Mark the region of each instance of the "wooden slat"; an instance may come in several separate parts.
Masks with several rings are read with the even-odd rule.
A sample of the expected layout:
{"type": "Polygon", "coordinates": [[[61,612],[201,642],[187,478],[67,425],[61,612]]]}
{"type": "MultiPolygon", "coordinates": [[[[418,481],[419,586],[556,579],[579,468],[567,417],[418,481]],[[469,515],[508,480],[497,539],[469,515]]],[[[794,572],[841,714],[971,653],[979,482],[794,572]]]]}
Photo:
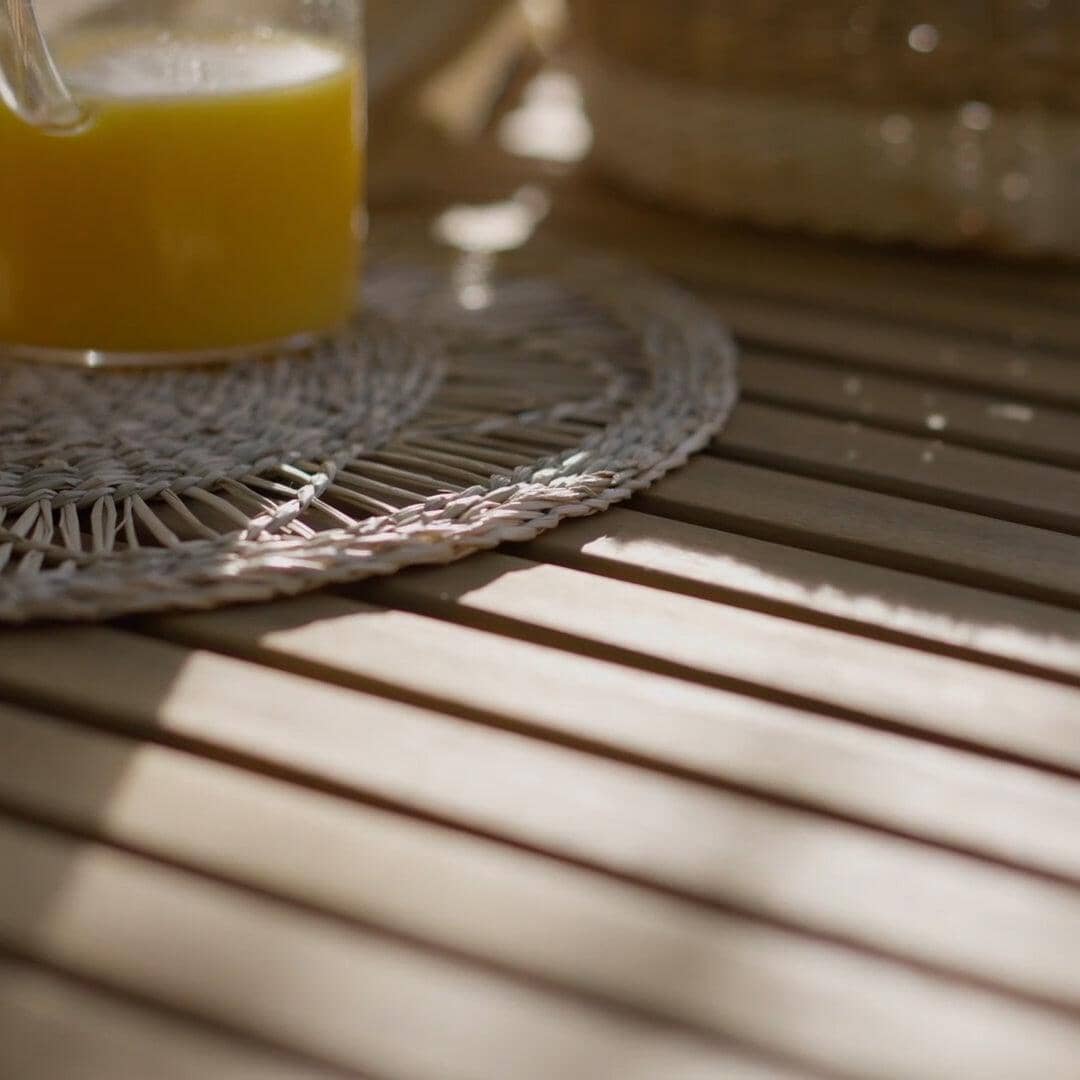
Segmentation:
{"type": "MultiPolygon", "coordinates": [[[[297,602],[173,620],[158,625],[174,637],[213,644],[265,662],[290,665],[348,685],[373,687],[600,751],[855,819],[1080,881],[1080,839],[1073,824],[1078,812],[1076,783],[774,704],[405,612],[383,610],[328,597],[311,597],[297,602]],[[502,673],[499,679],[479,679],[461,655],[482,658],[485,668],[502,673]],[[411,661],[418,649],[425,656],[422,666],[411,661]]],[[[23,684],[42,694],[48,684],[30,665],[23,670],[23,684]]],[[[79,677],[64,698],[71,705],[83,694],[100,698],[79,677]]],[[[109,697],[100,707],[115,710],[115,699],[109,697]]]]}
{"type": "MultiPolygon", "coordinates": [[[[484,725],[108,630],[31,632],[0,643],[0,681],[13,693],[93,721],[288,777],[289,783],[171,749],[145,747],[83,727],[1,711],[0,801],[309,905],[500,964],[796,1056],[838,1075],[892,1078],[1072,1076],[1080,1051],[1074,1018],[767,924],[769,920],[897,954],[1073,1009],[1080,1008],[1076,891],[813,814],[689,782],[690,774],[1074,880],[1078,868],[1076,782],[692,682],[717,681],[1075,771],[1076,695],[1037,681],[820,629],[789,631],[765,615],[658,601],[658,588],[629,595],[491,559],[480,575],[418,574],[356,594],[534,637],[618,659],[613,663],[427,618],[329,598],[143,626],[292,669],[457,711],[484,725]],[[607,870],[609,877],[354,802],[375,800],[607,870]],[[755,915],[755,922],[640,888],[629,879],[755,915]],[[588,755],[499,729],[524,728],[588,748],[588,755]],[[550,612],[570,597],[576,617],[568,628],[550,612]],[[637,661],[689,676],[684,680],[634,670],[637,661]],[[488,581],[492,566],[517,584],[488,581]]],[[[0,935],[39,956],[261,1037],[384,1075],[759,1077],[791,1074],[744,1053],[437,955],[377,932],[0,818],[0,935]]],[[[1054,453],[1067,449],[1066,407],[1080,406],[1075,361],[1023,343],[1080,344],[1080,317],[1039,295],[1040,271],[978,270],[968,262],[710,229],[657,214],[651,232],[613,203],[594,231],[720,290],[718,305],[752,336],[851,360],[852,370],[899,372],[1055,405],[1054,453]]],[[[1075,543],[1038,530],[773,473],[759,506],[755,470],[714,461],[708,476],[747,481],[732,503],[683,504],[664,487],[652,508],[1064,604],[1079,597],[1075,543]]],[[[783,565],[827,572],[819,584],[870,593],[800,600],[772,583],[744,585],[690,554],[623,553],[616,536],[575,555],[590,572],[618,563],[637,584],[709,588],[917,636],[1072,674],[1074,638],[1066,612],[950,586],[943,601],[982,620],[965,646],[966,627],[934,629],[923,612],[864,612],[887,585],[924,597],[934,584],[896,572],[797,551],[783,565]]],[[[837,438],[788,443],[749,443],[781,467],[1075,532],[1077,507],[1063,507],[1052,472],[1017,469],[997,482],[953,452],[930,483],[905,455],[915,440],[869,435],[855,449],[883,456],[836,466],[837,438]]],[[[109,1019],[90,1011],[82,1028],[92,1054],[109,1019]]],[[[686,542],[693,527],[665,521],[663,537],[686,542]]],[[[760,557],[766,544],[733,536],[738,552],[760,557]]],[[[0,1073],[7,1063],[0,967],[0,1073]]]]}
{"type": "Polygon", "coordinates": [[[488,141],[459,146],[433,147],[429,141],[417,147],[405,168],[401,162],[373,162],[373,195],[383,211],[409,202],[433,212],[451,202],[482,202],[503,198],[524,183],[542,181],[554,198],[553,225],[576,240],[603,245],[685,279],[738,293],[749,289],[785,301],[832,307],[846,318],[862,310],[888,318],[951,327],[966,337],[977,331],[1008,340],[1017,334],[1072,348],[1080,342],[1075,310],[1078,291],[1072,270],[1054,263],[989,258],[814,237],[788,230],[759,230],[715,222],[625,197],[613,185],[596,182],[590,170],[560,176],[546,171],[542,176],[488,141]],[[427,169],[427,184],[416,181],[427,169]]]}
{"type": "MultiPolygon", "coordinates": [[[[151,642],[125,652],[125,686],[112,687],[88,631],[65,673],[84,711],[115,697],[115,719],[141,735],[166,734],[175,740],[211,746],[314,783],[375,798],[482,833],[491,834],[709,902],[963,972],[1049,1000],[1080,1006],[1080,975],[1065,945],[1080,931],[1080,892],[809,814],[471,724],[233,661],[179,656],[151,642]]],[[[18,651],[24,671],[42,653],[32,634],[20,636],[30,647],[18,651]]],[[[336,633],[331,655],[349,655],[358,645],[336,633]]],[[[399,663],[415,666],[415,653],[399,653],[399,663]]],[[[251,627],[232,622],[249,641],[251,627]]]]}
{"type": "Polygon", "coordinates": [[[616,650],[635,662],[659,662],[691,677],[700,674],[764,689],[845,712],[1080,772],[1080,691],[1034,678],[832,630],[589,574],[500,555],[484,555],[456,566],[449,572],[420,570],[360,587],[355,594],[381,602],[418,604],[422,609],[505,627],[507,620],[555,634],[571,635],[602,650],[616,650]]]}
{"type": "Polygon", "coordinates": [[[1080,467],[1080,415],[1050,406],[1030,404],[1011,395],[995,395],[952,388],[930,380],[921,381],[864,371],[850,366],[818,361],[814,358],[749,349],[744,350],[739,374],[744,399],[799,408],[846,420],[861,420],[871,426],[883,426],[926,437],[933,434],[947,442],[956,442],[993,452],[1016,455],[1076,469],[1080,467]]]}
{"type": "Polygon", "coordinates": [[[929,432],[924,439],[880,430],[855,421],[843,422],[763,404],[744,403],[739,407],[724,434],[713,443],[718,453],[751,463],[968,511],[998,519],[1076,534],[1080,533],[1080,473],[1050,465],[1023,461],[947,444],[929,432]]]}
{"type": "Polygon", "coordinates": [[[1080,544],[1076,537],[814,479],[734,462],[700,456],[637,499],[639,509],[717,529],[734,531],[983,588],[1023,595],[1072,607],[1080,604],[1080,544]]]}
{"type": "Polygon", "coordinates": [[[309,1065],[301,1059],[226,1037],[195,1024],[106,995],[36,967],[0,958],[0,1075],[7,1080],[119,1080],[142,1078],[161,1080],[341,1080],[342,1072],[309,1065]]]}
{"type": "Polygon", "coordinates": [[[726,1076],[762,1078],[778,1072],[669,1029],[565,1000],[339,924],[334,920],[104,848],[0,819],[0,859],[8,872],[0,882],[0,936],[27,953],[255,1035],[266,1036],[359,1071],[447,1080],[485,1075],[546,1080],[551,1076],[588,1077],[610,1067],[615,1075],[644,1078],[726,1076]]]}
{"type": "Polygon", "coordinates": [[[969,332],[951,333],[847,313],[840,314],[785,301],[724,292],[710,293],[710,303],[742,339],[756,347],[775,347],[846,362],[868,369],[929,379],[944,386],[961,386],[1002,395],[1007,400],[1036,401],[1055,406],[1073,408],[1080,406],[1080,389],[1077,385],[1077,362],[1072,356],[1030,347],[973,339],[969,332]]]}
{"type": "Polygon", "coordinates": [[[1080,678],[1080,620],[1075,613],[1059,608],[726,532],[629,510],[615,509],[599,516],[566,523],[517,551],[536,561],[550,561],[723,602],[732,602],[803,619],[922,644],[942,646],[998,664],[1018,664],[1074,679],[1080,678]]]}
{"type": "Polygon", "coordinates": [[[901,1077],[993,1075],[1024,1050],[1013,1023],[1031,1023],[1028,1009],[877,960],[699,908],[513,850],[162,748],[138,744],[0,707],[0,737],[19,767],[0,770],[0,799],[5,806],[350,917],[547,980],[556,979],[575,988],[772,1050],[832,1073],[896,1080],[901,1077]],[[987,1029],[1003,1033],[995,1046],[986,1042],[987,1029]]]}
{"type": "Polygon", "coordinates": [[[1028,341],[1068,349],[1080,346],[1080,321],[1074,303],[1046,297],[1039,288],[1040,270],[1028,264],[1026,275],[992,260],[956,260],[933,253],[881,249],[873,245],[824,241],[779,230],[759,231],[727,227],[690,216],[663,212],[612,195],[612,190],[574,182],[556,192],[554,224],[573,238],[613,248],[623,256],[635,256],[668,273],[725,296],[754,298],[754,303],[779,305],[783,312],[802,306],[819,310],[838,328],[863,316],[882,325],[919,324],[970,342],[973,334],[983,334],[1009,344],[1028,341]]]}

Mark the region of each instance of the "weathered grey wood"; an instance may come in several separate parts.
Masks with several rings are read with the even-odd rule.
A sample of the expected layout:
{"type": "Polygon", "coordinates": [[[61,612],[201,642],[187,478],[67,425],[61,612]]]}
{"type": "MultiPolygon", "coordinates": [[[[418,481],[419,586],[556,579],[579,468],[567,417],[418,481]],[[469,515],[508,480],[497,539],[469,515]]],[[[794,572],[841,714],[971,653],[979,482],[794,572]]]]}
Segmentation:
{"type": "MultiPolygon", "coordinates": [[[[998,1028],[1009,1046],[1015,1005],[877,960],[687,904],[481,840],[198,758],[0,707],[0,738],[19,767],[0,770],[0,798],[7,807],[407,936],[652,1013],[801,1059],[828,1072],[881,1078],[966,1077],[997,1069],[1000,1046],[989,1046],[978,1027],[998,1028]]],[[[5,1001],[0,968],[0,1011],[5,1001]]]]}
{"type": "MultiPolygon", "coordinates": [[[[186,617],[155,624],[175,638],[214,644],[265,662],[288,665],[324,679],[377,688],[581,744],[706,779],[745,788],[1066,877],[1080,875],[1080,838],[1074,826],[1078,788],[1073,782],[755,699],[406,612],[381,610],[330,597],[311,597],[288,604],[186,617]],[[462,654],[481,658],[500,679],[478,680],[462,654]],[[426,658],[421,666],[410,660],[418,648],[426,658]]],[[[62,700],[70,704],[81,692],[107,710],[117,709],[117,699],[88,689],[80,673],[62,700]]],[[[35,694],[47,692],[45,677],[32,673],[32,664],[25,666],[21,684],[35,694]]],[[[141,645],[133,650],[143,664],[153,664],[154,650],[141,645]]]]}
{"type": "Polygon", "coordinates": [[[0,1075],[9,1080],[202,1080],[342,1080],[342,1072],[315,1066],[288,1054],[227,1037],[199,1025],[111,997],[32,965],[0,959],[0,1075]]]}
{"type": "Polygon", "coordinates": [[[841,484],[708,457],[699,457],[640,497],[635,505],[648,512],[677,518],[712,528],[729,530],[954,581],[984,589],[1014,593],[1071,607],[1080,606],[1080,539],[1073,536],[935,506],[905,498],[846,487],[841,484]]]}
{"type": "Polygon", "coordinates": [[[931,379],[900,378],[847,365],[819,361],[814,357],[789,355],[750,348],[744,350],[740,367],[743,398],[816,411],[843,420],[859,420],[870,426],[892,427],[909,434],[963,444],[1002,454],[1011,454],[1075,469],[1080,468],[1080,414],[1044,404],[1031,404],[1013,395],[955,388],[931,379]]]}
{"type": "Polygon", "coordinates": [[[948,657],[936,656],[900,645],[863,639],[852,634],[562,568],[492,553],[445,570],[421,570],[357,587],[356,596],[386,603],[411,603],[454,619],[469,618],[504,630],[511,619],[527,637],[533,628],[578,639],[631,662],[671,664],[681,673],[732,680],[934,736],[941,736],[1080,772],[1080,690],[948,657]],[[886,679],[890,693],[880,692],[886,679]]]}
{"type": "Polygon", "coordinates": [[[869,244],[837,243],[777,230],[759,231],[728,227],[686,215],[667,213],[615,196],[609,188],[577,182],[558,190],[554,212],[555,226],[574,238],[613,248],[623,256],[633,256],[718,297],[726,313],[747,302],[772,313],[768,322],[780,333],[805,311],[814,311],[840,337],[845,329],[868,324],[879,338],[903,327],[923,326],[934,347],[964,342],[974,345],[977,334],[1013,350],[1038,344],[1070,350],[1080,345],[1080,323],[1074,299],[1063,297],[1059,275],[1028,265],[1026,273],[1006,263],[969,259],[951,266],[934,253],[884,251],[869,244]],[[1052,298],[1038,286],[1044,276],[1053,281],[1058,293],[1052,298]]]}
{"type": "Polygon", "coordinates": [[[549,561],[663,588],[672,588],[717,601],[757,607],[802,619],[832,622],[861,634],[894,634],[917,643],[954,648],[979,655],[991,664],[1018,663],[1072,678],[1080,678],[1080,615],[1062,608],[946,582],[630,510],[614,509],[600,516],[566,523],[518,551],[534,561],[549,561]]]}
{"type": "MultiPolygon", "coordinates": [[[[329,686],[235,661],[180,653],[151,642],[128,656],[126,686],[109,688],[88,636],[68,665],[82,701],[97,680],[94,709],[144,737],[153,733],[255,761],[308,782],[377,799],[466,828],[578,860],[610,872],[818,933],[841,937],[1080,1007],[1080,975],[1066,946],[1080,931],[1080,891],[846,824],[477,725],[329,686]]],[[[346,655],[358,646],[337,632],[334,647],[346,655]]],[[[31,643],[21,662],[28,667],[35,649],[31,643]]],[[[378,619],[366,614],[375,635],[378,619]]]]}
{"type": "MultiPolygon", "coordinates": [[[[586,1080],[600,1073],[640,1078],[732,1076],[752,1080],[792,1075],[669,1028],[624,1017],[470,968],[455,958],[443,958],[348,927],[334,920],[103,847],[74,841],[0,818],[0,858],[7,872],[0,882],[0,940],[15,941],[22,951],[79,972],[87,972],[145,996],[374,1075],[456,1080],[484,1075],[545,1080],[555,1075],[586,1080]]],[[[1052,1048],[1050,1061],[1065,1050],[1064,1040],[1052,1048]]]]}
{"type": "Polygon", "coordinates": [[[980,339],[963,330],[947,332],[845,312],[840,313],[786,301],[719,291],[710,295],[711,302],[742,338],[755,346],[776,347],[853,363],[866,369],[928,378],[944,386],[968,387],[1003,395],[1005,400],[1036,401],[1059,407],[1080,407],[1080,392],[1076,380],[1077,361],[1069,354],[1080,342],[1071,343],[1065,354],[1024,344],[1011,344],[980,339]]]}
{"type": "MultiPolygon", "coordinates": [[[[360,687],[385,687],[392,693],[565,740],[720,783],[741,787],[1061,876],[1080,878],[1080,832],[1075,828],[1077,787],[1073,782],[771,703],[405,612],[384,611],[321,595],[289,603],[183,618],[160,624],[162,631],[360,687]],[[501,678],[480,680],[460,656],[478,657],[501,678]],[[418,649],[425,663],[411,661],[418,649]]],[[[173,701],[204,693],[213,704],[215,678],[223,686],[243,674],[256,696],[277,693],[280,680],[229,663],[105,631],[86,631],[52,638],[51,651],[70,673],[59,689],[39,640],[23,635],[0,653],[0,675],[8,688],[63,709],[111,718],[133,716],[142,725],[173,701]],[[105,654],[144,676],[117,684],[101,680],[95,657],[105,654]],[[174,671],[189,673],[174,689],[174,671]]],[[[397,706],[384,700],[375,714],[392,725],[397,706]]],[[[226,705],[237,697],[219,690],[226,705]]],[[[375,702],[364,698],[363,709],[375,710],[375,702]]]]}
{"type": "Polygon", "coordinates": [[[842,422],[763,404],[744,403],[739,407],[725,433],[713,444],[719,452],[751,463],[946,506],[1009,521],[1076,534],[1080,533],[1080,472],[947,444],[929,430],[923,439],[881,430],[853,421],[842,422]]]}

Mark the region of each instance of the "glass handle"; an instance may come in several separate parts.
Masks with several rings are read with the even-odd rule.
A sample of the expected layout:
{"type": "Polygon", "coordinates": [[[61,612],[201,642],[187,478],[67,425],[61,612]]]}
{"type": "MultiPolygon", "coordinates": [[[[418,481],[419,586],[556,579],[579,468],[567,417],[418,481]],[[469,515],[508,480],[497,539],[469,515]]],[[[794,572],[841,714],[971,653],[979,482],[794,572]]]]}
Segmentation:
{"type": "Polygon", "coordinates": [[[49,52],[31,0],[0,0],[0,98],[17,115],[29,124],[46,129],[66,129],[78,125],[83,119],[82,111],[66,89],[49,52]]]}

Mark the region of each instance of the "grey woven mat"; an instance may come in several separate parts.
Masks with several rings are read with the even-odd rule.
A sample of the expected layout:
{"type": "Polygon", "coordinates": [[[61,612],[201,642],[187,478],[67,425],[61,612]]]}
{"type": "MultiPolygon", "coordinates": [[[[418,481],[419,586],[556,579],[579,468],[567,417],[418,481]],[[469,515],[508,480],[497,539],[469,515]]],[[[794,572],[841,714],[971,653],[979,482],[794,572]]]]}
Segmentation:
{"type": "Polygon", "coordinates": [[[3,362],[0,373],[0,621],[103,618],[120,614],[254,601],[389,572],[414,564],[446,562],[501,542],[527,540],[567,518],[601,511],[681,464],[718,430],[735,402],[735,349],[728,334],[706,307],[672,286],[618,263],[557,248],[495,264],[491,256],[467,256],[451,261],[407,245],[375,252],[365,286],[365,313],[346,334],[303,355],[200,368],[107,373],[3,362]]]}

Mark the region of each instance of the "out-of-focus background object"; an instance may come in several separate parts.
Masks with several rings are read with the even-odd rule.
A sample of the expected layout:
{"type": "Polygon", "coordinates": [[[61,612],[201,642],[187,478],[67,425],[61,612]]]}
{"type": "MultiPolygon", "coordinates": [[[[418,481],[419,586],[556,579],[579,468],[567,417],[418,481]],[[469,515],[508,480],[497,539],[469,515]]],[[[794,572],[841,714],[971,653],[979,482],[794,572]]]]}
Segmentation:
{"type": "Polygon", "coordinates": [[[502,5],[501,0],[367,0],[368,71],[369,85],[373,99],[377,100],[443,61],[473,36],[477,30],[502,5]]]}
{"type": "Polygon", "coordinates": [[[651,0],[573,0],[575,67],[583,81],[596,134],[595,159],[606,172],[637,192],[696,211],[770,224],[943,246],[973,247],[1001,252],[1080,255],[1080,6],[1039,0],[819,0],[815,2],[704,0],[659,4],[651,0]]]}

